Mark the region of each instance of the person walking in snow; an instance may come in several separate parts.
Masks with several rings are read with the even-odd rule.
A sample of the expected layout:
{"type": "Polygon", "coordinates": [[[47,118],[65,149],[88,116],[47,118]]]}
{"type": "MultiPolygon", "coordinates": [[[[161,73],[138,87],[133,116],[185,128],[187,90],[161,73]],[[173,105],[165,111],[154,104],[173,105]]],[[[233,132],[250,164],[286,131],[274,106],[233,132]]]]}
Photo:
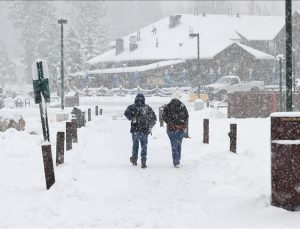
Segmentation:
{"type": "Polygon", "coordinates": [[[151,132],[153,127],[156,123],[157,118],[153,110],[149,105],[145,104],[145,98],[143,94],[137,94],[135,99],[134,104],[128,106],[124,114],[127,119],[131,121],[131,127],[130,131],[132,135],[132,140],[133,144],[132,149],[132,155],[130,158],[130,162],[135,166],[137,165],[139,142],[141,143],[141,168],[146,168],[147,152],[148,136],[151,132]]]}
{"type": "Polygon", "coordinates": [[[173,165],[177,168],[179,168],[181,157],[181,147],[183,138],[185,134],[185,130],[187,129],[188,125],[188,121],[189,115],[185,105],[178,99],[174,98],[165,106],[163,112],[162,117],[163,121],[167,123],[167,133],[171,143],[172,155],[173,161],[173,165]]]}

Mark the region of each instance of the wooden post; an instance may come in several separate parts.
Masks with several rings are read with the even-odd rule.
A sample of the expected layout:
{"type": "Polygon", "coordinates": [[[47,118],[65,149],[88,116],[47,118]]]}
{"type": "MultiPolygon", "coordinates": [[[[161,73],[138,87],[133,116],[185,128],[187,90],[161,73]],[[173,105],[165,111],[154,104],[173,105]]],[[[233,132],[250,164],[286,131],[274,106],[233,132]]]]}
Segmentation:
{"type": "Polygon", "coordinates": [[[45,177],[46,181],[46,185],[47,191],[55,182],[55,178],[53,164],[51,148],[50,142],[49,144],[42,145],[42,151],[44,167],[45,177]]]}
{"type": "Polygon", "coordinates": [[[64,145],[65,139],[65,133],[63,132],[57,132],[57,136],[56,149],[56,165],[58,165],[64,163],[64,149],[65,143],[64,145]]]}
{"type": "Polygon", "coordinates": [[[30,106],[30,99],[25,99],[25,107],[27,107],[27,105],[30,106]]]}
{"type": "Polygon", "coordinates": [[[207,143],[208,145],[209,141],[209,119],[203,119],[203,143],[207,143]]]}
{"type": "Polygon", "coordinates": [[[230,151],[236,153],[237,136],[237,124],[230,124],[230,133],[228,134],[230,138],[230,151]]]}
{"type": "Polygon", "coordinates": [[[184,138],[190,138],[189,133],[189,123],[187,120],[187,128],[185,129],[184,138]]]}
{"type": "Polygon", "coordinates": [[[78,143],[77,127],[77,119],[73,118],[71,119],[72,125],[72,137],[73,143],[78,143]]]}
{"type": "Polygon", "coordinates": [[[159,117],[160,127],[163,127],[164,123],[163,125],[163,120],[162,116],[163,114],[163,110],[164,108],[163,107],[159,107],[159,117]]]}
{"type": "Polygon", "coordinates": [[[66,151],[68,151],[72,149],[72,122],[66,122],[66,151]]]}
{"type": "Polygon", "coordinates": [[[88,121],[91,121],[91,109],[89,107],[88,112],[88,121]]]}
{"type": "Polygon", "coordinates": [[[98,106],[95,106],[95,115],[98,116],[98,106]]]}
{"type": "Polygon", "coordinates": [[[81,122],[80,120],[81,124],[81,127],[86,125],[86,118],[85,114],[86,116],[86,112],[82,112],[81,115],[81,122]]]}
{"type": "Polygon", "coordinates": [[[102,115],[103,109],[101,107],[100,111],[100,115],[102,115]]]}

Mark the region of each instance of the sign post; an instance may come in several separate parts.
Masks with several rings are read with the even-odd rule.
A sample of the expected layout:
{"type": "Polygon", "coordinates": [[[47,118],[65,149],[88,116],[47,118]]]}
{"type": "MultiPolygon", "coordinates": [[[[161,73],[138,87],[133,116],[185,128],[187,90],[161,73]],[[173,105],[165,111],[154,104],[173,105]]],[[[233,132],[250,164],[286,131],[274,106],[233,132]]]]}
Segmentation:
{"type": "Polygon", "coordinates": [[[49,80],[49,74],[47,62],[44,60],[37,60],[33,63],[32,68],[33,89],[34,91],[34,99],[36,104],[39,104],[42,127],[43,131],[44,141],[50,141],[49,130],[48,122],[47,109],[47,104],[50,103],[50,99],[49,80]],[[45,108],[43,105],[43,100],[44,98],[45,108]]]}
{"type": "Polygon", "coordinates": [[[42,125],[44,140],[42,147],[42,151],[44,166],[46,185],[47,191],[55,182],[55,177],[54,173],[52,156],[49,131],[47,111],[47,106],[50,102],[49,78],[49,74],[47,62],[44,60],[36,60],[32,65],[32,75],[34,95],[35,104],[39,104],[40,113],[42,125]]]}

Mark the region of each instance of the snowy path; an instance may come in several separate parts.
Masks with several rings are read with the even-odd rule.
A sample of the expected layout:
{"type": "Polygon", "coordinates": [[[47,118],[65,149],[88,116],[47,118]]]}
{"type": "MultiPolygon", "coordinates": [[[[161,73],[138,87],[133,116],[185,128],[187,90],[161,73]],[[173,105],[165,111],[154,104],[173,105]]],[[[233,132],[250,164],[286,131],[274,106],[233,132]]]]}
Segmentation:
{"type": "MultiPolygon", "coordinates": [[[[185,139],[183,145],[182,165],[180,169],[173,168],[169,141],[164,128],[160,128],[158,122],[149,139],[147,169],[140,169],[140,162],[136,168],[129,163],[131,148],[131,137],[129,131],[129,122],[120,116],[114,121],[111,116],[119,115],[133,99],[122,102],[108,102],[93,100],[86,102],[87,107],[101,102],[105,115],[97,117],[93,116],[92,122],[88,122],[86,128],[79,129],[79,143],[75,145],[72,151],[66,152],[64,165],[55,167],[56,182],[50,190],[46,192],[40,148],[40,136],[28,134],[33,130],[42,133],[36,116],[31,119],[32,111],[24,111],[29,121],[28,130],[18,133],[10,129],[0,136],[0,186],[0,227],[20,227],[141,227],[296,227],[300,224],[299,213],[292,213],[269,206],[270,186],[269,119],[227,120],[222,113],[211,110],[200,112],[192,112],[192,105],[188,104],[191,116],[190,127],[190,139],[185,139]],[[238,122],[238,155],[228,153],[228,134],[229,122],[238,122]],[[202,144],[202,117],[211,117],[210,128],[211,132],[209,145],[202,144]]],[[[62,124],[54,123],[52,115],[52,149],[55,153],[55,131],[63,128],[62,124]]],[[[158,106],[166,101],[150,101],[148,102],[157,111],[158,106]]]]}

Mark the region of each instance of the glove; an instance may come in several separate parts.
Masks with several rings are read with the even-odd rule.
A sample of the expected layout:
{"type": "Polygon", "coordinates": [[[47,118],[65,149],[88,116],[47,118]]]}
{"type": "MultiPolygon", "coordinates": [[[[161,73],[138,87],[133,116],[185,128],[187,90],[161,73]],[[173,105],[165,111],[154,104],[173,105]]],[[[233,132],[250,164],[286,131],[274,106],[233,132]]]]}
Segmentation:
{"type": "Polygon", "coordinates": [[[151,134],[152,136],[152,128],[149,128],[148,130],[148,134],[151,134]]]}

